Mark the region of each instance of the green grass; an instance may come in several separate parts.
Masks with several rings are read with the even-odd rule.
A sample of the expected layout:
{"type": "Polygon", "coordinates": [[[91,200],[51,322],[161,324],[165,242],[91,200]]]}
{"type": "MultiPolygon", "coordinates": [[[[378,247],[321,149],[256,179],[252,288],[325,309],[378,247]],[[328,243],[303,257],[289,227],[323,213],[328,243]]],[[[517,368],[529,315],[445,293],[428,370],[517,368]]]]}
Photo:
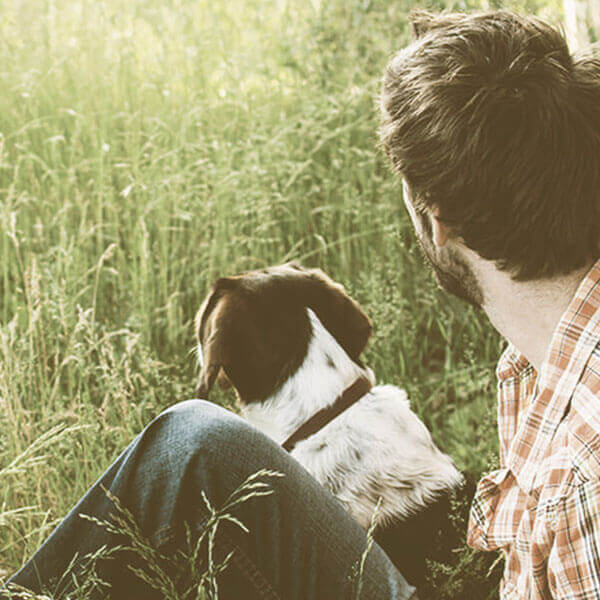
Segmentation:
{"type": "MultiPolygon", "coordinates": [[[[502,344],[484,317],[440,292],[421,259],[401,199],[401,189],[377,147],[375,99],[380,75],[390,55],[409,40],[407,14],[414,2],[407,0],[239,0],[230,2],[170,0],[91,1],[17,0],[0,4],[0,399],[0,573],[9,574],[22,564],[76,500],[143,426],[164,407],[192,396],[195,382],[193,316],[211,281],[217,276],[294,259],[323,269],[342,282],[373,318],[376,330],[365,357],[380,381],[403,385],[438,443],[467,472],[476,476],[493,464],[497,450],[493,369],[502,344]],[[36,439],[62,431],[25,470],[8,468],[36,439]]],[[[440,0],[428,6],[470,9],[479,4],[474,0],[440,0]]],[[[549,12],[543,0],[522,0],[500,4],[549,12]]]]}

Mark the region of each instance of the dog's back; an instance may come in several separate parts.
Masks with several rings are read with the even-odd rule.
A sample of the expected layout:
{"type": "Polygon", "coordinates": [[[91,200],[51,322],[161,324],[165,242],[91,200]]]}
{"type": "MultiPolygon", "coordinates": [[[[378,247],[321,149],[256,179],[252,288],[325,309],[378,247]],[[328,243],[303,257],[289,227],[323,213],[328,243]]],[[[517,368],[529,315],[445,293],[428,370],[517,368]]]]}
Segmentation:
{"type": "Polygon", "coordinates": [[[292,454],[315,478],[332,492],[363,527],[368,527],[379,502],[377,522],[380,527],[409,518],[423,510],[446,492],[460,485],[462,478],[451,459],[436,447],[427,429],[411,409],[405,391],[394,386],[376,386],[358,402],[320,431],[296,446],[292,454]]]}

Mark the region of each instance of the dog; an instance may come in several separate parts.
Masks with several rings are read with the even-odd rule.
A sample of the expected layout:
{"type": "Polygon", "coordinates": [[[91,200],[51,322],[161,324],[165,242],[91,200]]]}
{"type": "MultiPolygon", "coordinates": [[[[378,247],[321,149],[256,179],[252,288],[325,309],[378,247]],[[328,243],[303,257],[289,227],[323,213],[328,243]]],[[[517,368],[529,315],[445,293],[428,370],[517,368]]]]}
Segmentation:
{"type": "Polygon", "coordinates": [[[360,525],[367,530],[377,509],[376,540],[381,543],[404,576],[414,585],[423,581],[428,548],[450,510],[450,498],[465,482],[450,457],[440,451],[423,423],[411,409],[405,390],[392,385],[375,385],[374,373],[359,360],[372,332],[372,323],[356,301],[321,270],[304,268],[295,262],[218,279],[198,311],[195,321],[201,370],[196,395],[207,400],[215,383],[236,390],[242,416],[289,451],[319,482],[333,494],[360,525]]]}

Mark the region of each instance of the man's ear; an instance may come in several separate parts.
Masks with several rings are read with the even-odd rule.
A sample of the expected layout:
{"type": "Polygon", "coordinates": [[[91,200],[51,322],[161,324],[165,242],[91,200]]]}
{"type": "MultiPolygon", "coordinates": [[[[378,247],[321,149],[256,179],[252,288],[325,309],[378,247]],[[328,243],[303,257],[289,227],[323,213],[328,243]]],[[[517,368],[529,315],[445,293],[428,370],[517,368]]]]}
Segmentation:
{"type": "Polygon", "coordinates": [[[436,247],[441,248],[445,246],[449,237],[449,231],[448,227],[440,218],[440,211],[436,206],[431,212],[431,224],[433,241],[436,247]]]}

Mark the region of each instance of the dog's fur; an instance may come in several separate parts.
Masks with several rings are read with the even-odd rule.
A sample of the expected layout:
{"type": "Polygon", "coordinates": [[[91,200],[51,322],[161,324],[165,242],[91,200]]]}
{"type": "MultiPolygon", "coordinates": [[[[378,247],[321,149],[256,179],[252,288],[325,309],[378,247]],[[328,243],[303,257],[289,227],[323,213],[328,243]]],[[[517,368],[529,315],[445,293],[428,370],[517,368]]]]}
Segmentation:
{"type": "MultiPolygon", "coordinates": [[[[359,357],[371,334],[371,322],[356,302],[320,270],[307,269],[292,263],[217,280],[198,313],[196,321],[201,372],[197,392],[199,397],[207,398],[215,382],[236,388],[243,417],[281,444],[316,412],[332,404],[340,394],[362,375],[374,382],[373,372],[363,366],[359,357]]],[[[448,495],[461,485],[462,478],[450,458],[436,447],[427,429],[410,408],[406,393],[397,386],[377,386],[319,431],[296,445],[291,453],[318,481],[331,491],[362,526],[368,527],[379,499],[378,538],[389,549],[392,528],[400,538],[392,557],[408,578],[417,581],[422,577],[428,536],[425,530],[439,522],[439,516],[449,510],[448,495]]]]}

